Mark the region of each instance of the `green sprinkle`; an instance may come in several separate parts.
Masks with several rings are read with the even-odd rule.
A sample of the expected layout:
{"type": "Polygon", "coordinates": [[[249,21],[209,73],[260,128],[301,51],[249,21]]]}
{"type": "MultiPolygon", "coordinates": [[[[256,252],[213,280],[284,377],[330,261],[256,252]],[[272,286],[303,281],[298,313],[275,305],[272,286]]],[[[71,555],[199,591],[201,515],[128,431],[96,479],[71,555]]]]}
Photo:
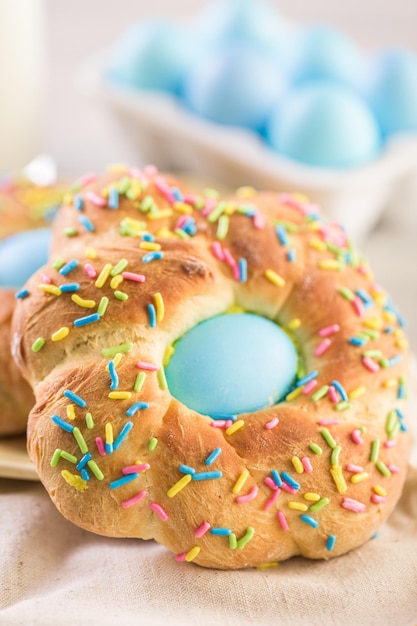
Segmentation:
{"type": "Polygon", "coordinates": [[[366,336],[373,340],[375,340],[379,339],[380,335],[381,334],[377,331],[372,329],[364,329],[361,334],[366,336]]]}
{"type": "Polygon", "coordinates": [[[101,355],[106,358],[110,358],[114,356],[119,353],[126,353],[131,351],[133,347],[133,343],[129,342],[128,342],[107,348],[103,348],[101,351],[101,355]]]}
{"type": "Polygon", "coordinates": [[[239,549],[243,549],[248,542],[252,539],[255,533],[255,531],[253,527],[248,527],[246,532],[244,536],[237,541],[237,548],[239,549]]]}
{"type": "Polygon", "coordinates": [[[397,425],[398,420],[397,417],[397,413],[395,410],[391,410],[388,414],[388,417],[387,417],[385,429],[388,435],[391,435],[397,425]]]}
{"type": "Polygon", "coordinates": [[[88,412],[85,417],[86,423],[86,425],[88,429],[92,429],[94,427],[94,423],[92,415],[90,412],[88,412]]]}
{"type": "Polygon", "coordinates": [[[337,403],[336,403],[333,408],[337,411],[343,411],[351,408],[351,403],[347,401],[341,401],[337,403]]]}
{"type": "Polygon", "coordinates": [[[88,447],[82,434],[78,427],[74,427],[73,431],[72,432],[75,439],[82,453],[84,454],[88,451],[88,447]]]}
{"type": "Polygon", "coordinates": [[[187,240],[191,238],[190,235],[183,230],[179,228],[178,228],[173,232],[180,238],[184,240],[187,240]]]}
{"type": "Polygon", "coordinates": [[[321,455],[322,453],[322,449],[320,446],[315,443],[311,443],[309,447],[312,452],[317,455],[321,455]]]}
{"type": "Polygon", "coordinates": [[[318,401],[327,395],[329,389],[329,385],[325,385],[321,387],[311,396],[313,402],[317,402],[318,401]]]}
{"type": "Polygon", "coordinates": [[[299,227],[293,223],[281,220],[273,220],[273,224],[274,226],[278,226],[280,225],[284,226],[286,230],[290,233],[295,233],[299,232],[299,227]]]}
{"type": "Polygon", "coordinates": [[[331,456],[331,464],[334,465],[339,465],[339,458],[341,450],[341,446],[337,445],[333,448],[331,456]]]}
{"type": "Polygon", "coordinates": [[[217,199],[219,196],[219,191],[214,188],[205,188],[203,191],[204,196],[207,198],[212,198],[217,199]]]}
{"type": "Polygon", "coordinates": [[[393,429],[390,433],[389,436],[390,439],[395,439],[398,434],[401,427],[401,425],[399,421],[398,420],[393,429]]]}
{"type": "Polygon", "coordinates": [[[88,466],[91,470],[94,475],[98,480],[102,480],[104,477],[104,475],[94,460],[90,460],[87,464],[88,466]]]}
{"type": "Polygon", "coordinates": [[[155,202],[152,196],[146,195],[140,203],[140,207],[139,207],[141,212],[145,213],[151,210],[151,209],[155,204],[155,202]]]}
{"type": "Polygon", "coordinates": [[[335,254],[339,256],[340,255],[344,254],[344,253],[341,248],[330,242],[327,242],[327,249],[335,254]]]}
{"type": "Polygon", "coordinates": [[[141,373],[137,374],[133,389],[135,393],[136,392],[139,393],[142,389],[147,376],[145,372],[139,372],[141,373]]]}
{"type": "Polygon", "coordinates": [[[77,462],[77,457],[65,451],[61,451],[61,458],[62,458],[74,464],[78,463],[77,462]]]}
{"type": "Polygon", "coordinates": [[[322,498],[312,505],[310,507],[310,511],[312,512],[316,512],[320,510],[326,506],[330,502],[329,498],[325,497],[323,498],[322,498]]]}
{"type": "Polygon", "coordinates": [[[383,357],[383,355],[382,351],[378,350],[367,350],[363,352],[363,356],[372,358],[379,359],[383,357]]]}
{"type": "Polygon", "coordinates": [[[237,548],[237,538],[235,533],[231,533],[229,536],[229,548],[233,550],[237,548]]]}
{"type": "Polygon", "coordinates": [[[58,270],[65,265],[65,260],[61,258],[57,258],[53,264],[53,268],[56,270],[58,270]]]}
{"type": "Polygon", "coordinates": [[[323,428],[320,432],[326,442],[329,446],[331,449],[335,448],[337,444],[328,430],[329,429],[323,428]]]}
{"type": "Polygon", "coordinates": [[[378,459],[379,452],[380,446],[380,441],[379,439],[375,439],[372,443],[371,449],[370,460],[371,462],[376,463],[378,459]]]}
{"type": "Polygon", "coordinates": [[[391,472],[385,464],[381,461],[377,461],[376,464],[377,469],[381,472],[380,473],[386,477],[390,477],[391,476],[391,472]]]}
{"type": "Polygon", "coordinates": [[[38,337],[32,345],[32,351],[34,352],[38,352],[43,347],[45,343],[45,339],[41,337],[38,337]]]}
{"type": "Polygon", "coordinates": [[[120,194],[126,194],[126,193],[130,187],[131,183],[131,181],[129,177],[125,176],[119,180],[117,187],[120,194]]]}
{"type": "Polygon", "coordinates": [[[148,450],[150,451],[154,451],[158,443],[158,439],[154,437],[153,437],[149,440],[148,445],[148,450]]]}
{"type": "Polygon", "coordinates": [[[126,259],[121,259],[113,268],[110,273],[110,276],[114,277],[115,276],[119,274],[126,268],[128,264],[128,260],[126,259]]]}
{"type": "Polygon", "coordinates": [[[194,204],[194,208],[198,211],[202,210],[204,208],[205,204],[205,200],[203,198],[199,198],[195,200],[194,204]]]}
{"type": "Polygon", "coordinates": [[[60,459],[62,450],[58,448],[59,449],[56,449],[51,459],[50,463],[51,467],[55,467],[57,466],[60,459]]]}
{"type": "Polygon", "coordinates": [[[210,223],[213,223],[217,221],[223,213],[227,205],[225,202],[219,202],[215,207],[209,214],[207,217],[207,221],[210,223]]]}
{"type": "Polygon", "coordinates": [[[161,367],[157,372],[157,377],[159,385],[161,390],[166,390],[168,387],[166,379],[165,372],[163,367],[161,367]]]}
{"type": "Polygon", "coordinates": [[[222,215],[219,219],[218,224],[216,236],[217,236],[217,239],[222,240],[225,238],[228,232],[229,226],[229,216],[227,215],[222,215]]]}
{"type": "Polygon", "coordinates": [[[348,288],[346,287],[340,287],[338,291],[345,299],[349,301],[353,301],[355,297],[354,293],[348,288]]]}
{"type": "Polygon", "coordinates": [[[117,299],[121,301],[125,301],[127,300],[129,296],[124,292],[122,292],[118,290],[117,289],[114,293],[114,295],[117,299]]]}
{"type": "Polygon", "coordinates": [[[132,185],[125,193],[125,194],[128,199],[133,201],[137,199],[142,192],[142,188],[138,186],[134,186],[132,185]]]}
{"type": "Polygon", "coordinates": [[[68,237],[72,237],[77,235],[78,234],[78,230],[74,227],[68,227],[63,230],[63,234],[68,237]]]}
{"type": "Polygon", "coordinates": [[[109,303],[109,298],[105,296],[103,296],[100,301],[97,311],[101,318],[102,317],[106,311],[109,303]]]}
{"type": "Polygon", "coordinates": [[[390,366],[389,359],[385,357],[383,357],[379,359],[379,365],[382,367],[380,368],[386,369],[390,366]]]}

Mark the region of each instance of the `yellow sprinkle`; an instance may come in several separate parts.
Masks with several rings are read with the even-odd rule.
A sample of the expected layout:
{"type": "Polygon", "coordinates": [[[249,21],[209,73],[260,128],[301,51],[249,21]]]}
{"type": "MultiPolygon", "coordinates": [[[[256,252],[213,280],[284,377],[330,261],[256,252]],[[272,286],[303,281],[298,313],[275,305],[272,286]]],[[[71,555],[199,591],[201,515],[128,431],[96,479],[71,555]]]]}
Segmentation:
{"type": "Polygon", "coordinates": [[[318,265],[320,269],[333,270],[339,270],[341,269],[341,265],[339,260],[335,259],[323,259],[319,261],[318,265]]]}
{"type": "Polygon", "coordinates": [[[362,385],[354,389],[348,393],[348,396],[350,400],[358,398],[365,394],[366,390],[366,387],[362,385]]]}
{"type": "Polygon", "coordinates": [[[225,215],[229,216],[233,215],[236,211],[236,206],[230,203],[231,204],[227,204],[223,212],[225,215]]]}
{"type": "Polygon", "coordinates": [[[164,319],[165,311],[163,298],[160,292],[158,292],[154,294],[154,298],[156,313],[156,318],[157,322],[161,322],[164,319]]]}
{"type": "Polygon", "coordinates": [[[157,243],[158,242],[146,241],[142,241],[139,246],[140,249],[150,251],[160,251],[161,249],[161,244],[157,243]]]}
{"type": "Polygon", "coordinates": [[[313,221],[308,224],[308,230],[315,232],[319,231],[321,227],[321,225],[319,221],[313,221]]]}
{"type": "Polygon", "coordinates": [[[191,206],[183,202],[175,202],[173,205],[173,209],[178,212],[184,214],[191,214],[193,210],[191,206]]]}
{"type": "Polygon", "coordinates": [[[117,289],[124,280],[122,275],[120,274],[118,274],[111,279],[110,283],[110,287],[115,290],[116,289],[117,289]]]}
{"type": "Polygon", "coordinates": [[[301,474],[302,473],[304,472],[304,468],[302,463],[300,459],[296,456],[293,456],[292,459],[292,463],[294,468],[296,472],[301,474]]]}
{"type": "Polygon", "coordinates": [[[378,485],[374,485],[373,488],[373,490],[376,494],[384,497],[387,496],[387,491],[382,486],[378,485]]]}
{"type": "Polygon", "coordinates": [[[244,426],[245,423],[244,420],[240,419],[235,422],[228,428],[225,430],[226,435],[231,435],[233,434],[244,426]]]}
{"type": "Polygon", "coordinates": [[[297,191],[293,192],[292,192],[291,196],[292,194],[293,199],[300,203],[305,204],[309,203],[310,202],[310,198],[305,194],[301,192],[297,191]]]}
{"type": "Polygon", "coordinates": [[[71,298],[74,303],[81,307],[86,308],[94,308],[96,305],[96,301],[92,300],[87,300],[82,298],[77,294],[72,294],[71,298]]]}
{"type": "Polygon", "coordinates": [[[162,227],[156,232],[156,236],[162,238],[174,239],[176,238],[174,233],[166,227],[162,227]]]}
{"type": "Polygon", "coordinates": [[[86,257],[90,259],[96,259],[97,257],[97,253],[95,249],[91,247],[86,250],[86,257]]]}
{"type": "Polygon", "coordinates": [[[126,173],[128,170],[128,165],[124,163],[114,163],[116,164],[111,164],[107,166],[107,171],[110,173],[117,174],[126,173]]]}
{"type": "Polygon", "coordinates": [[[339,465],[334,465],[330,468],[330,472],[337,489],[339,493],[345,493],[347,489],[347,485],[342,472],[342,467],[339,465]]]}
{"type": "Polygon", "coordinates": [[[313,238],[315,239],[310,240],[310,247],[311,247],[319,251],[326,251],[327,249],[326,243],[323,241],[319,239],[313,238]]]}
{"type": "Polygon", "coordinates": [[[112,265],[110,263],[106,263],[100,273],[95,282],[95,286],[98,288],[102,288],[104,285],[106,281],[109,276],[112,269],[112,265]]]}
{"type": "Polygon", "coordinates": [[[73,474],[67,470],[64,470],[60,472],[62,476],[67,483],[72,486],[78,491],[83,492],[88,488],[88,483],[78,475],[73,474]]]}
{"type": "Polygon", "coordinates": [[[262,569],[275,568],[279,566],[279,562],[277,561],[271,561],[273,562],[263,564],[256,566],[256,569],[262,569]]]}
{"type": "Polygon", "coordinates": [[[132,395],[132,393],[128,391],[113,391],[109,392],[108,397],[109,399],[118,400],[130,399],[132,395]]]}
{"type": "Polygon", "coordinates": [[[314,492],[308,492],[304,494],[304,497],[306,500],[316,502],[320,500],[320,495],[314,492]]]}
{"type": "Polygon", "coordinates": [[[389,388],[396,387],[397,385],[397,379],[389,379],[385,381],[384,381],[383,385],[385,388],[389,388]]]}
{"type": "Polygon", "coordinates": [[[189,474],[185,474],[181,479],[170,488],[167,492],[168,497],[172,498],[176,495],[192,480],[192,476],[189,474]]]}
{"type": "Polygon", "coordinates": [[[367,319],[363,321],[363,325],[368,328],[379,331],[380,330],[382,330],[383,326],[383,320],[379,317],[373,317],[367,319]]]}
{"type": "Polygon", "coordinates": [[[187,562],[191,562],[192,561],[197,557],[200,552],[201,548],[198,546],[194,546],[192,549],[187,552],[185,559],[187,562]]]}
{"type": "Polygon", "coordinates": [[[175,351],[175,349],[172,345],[168,345],[164,353],[163,360],[163,364],[165,368],[169,363],[171,358],[175,351]]]}
{"type": "Polygon", "coordinates": [[[289,501],[288,503],[288,507],[291,509],[301,511],[306,511],[308,510],[308,506],[306,504],[294,501],[289,501]]]}
{"type": "Polygon", "coordinates": [[[51,335],[51,340],[56,342],[61,340],[68,336],[70,329],[67,327],[61,327],[60,329],[55,332],[51,335]]]}
{"type": "Polygon", "coordinates": [[[361,482],[369,477],[369,474],[366,472],[360,472],[351,476],[350,481],[355,484],[361,482]]]}
{"type": "Polygon", "coordinates": [[[151,213],[148,214],[148,219],[151,220],[162,219],[171,217],[173,213],[171,209],[163,209],[154,215],[151,213]]]}
{"type": "Polygon", "coordinates": [[[232,489],[233,494],[238,494],[241,490],[244,484],[249,476],[249,471],[245,468],[241,474],[236,481],[232,489]]]}
{"type": "Polygon", "coordinates": [[[239,198],[244,199],[249,199],[253,198],[256,194],[256,190],[254,187],[250,186],[241,186],[243,187],[239,187],[236,191],[236,194],[239,198]]]}
{"type": "Polygon", "coordinates": [[[298,318],[292,318],[288,324],[288,329],[291,330],[295,330],[300,327],[301,323],[301,320],[298,318]]]}
{"type": "Polygon", "coordinates": [[[44,292],[49,293],[56,296],[60,296],[62,292],[60,288],[55,285],[49,284],[39,284],[39,289],[44,292]]]}
{"type": "Polygon", "coordinates": [[[382,313],[384,320],[390,324],[392,324],[396,322],[396,316],[390,311],[384,310],[382,313]]]}
{"type": "Polygon", "coordinates": [[[105,431],[106,443],[111,444],[114,442],[113,427],[111,423],[109,421],[105,426],[105,431]]]}
{"type": "Polygon", "coordinates": [[[285,280],[278,274],[273,270],[271,269],[267,269],[264,274],[267,279],[274,285],[279,287],[283,287],[285,284],[285,280]]]}
{"type": "Polygon", "coordinates": [[[66,414],[68,419],[73,420],[74,420],[76,416],[75,411],[75,406],[72,404],[66,406],[66,414]]]}
{"type": "Polygon", "coordinates": [[[72,205],[73,201],[73,197],[72,194],[68,193],[66,193],[63,197],[63,199],[62,200],[64,205],[72,205]]]}
{"type": "Polygon", "coordinates": [[[408,343],[407,340],[403,339],[397,339],[395,346],[400,349],[404,349],[408,347],[408,343]]]}
{"type": "Polygon", "coordinates": [[[296,388],[287,395],[285,399],[288,403],[302,394],[302,388],[301,386],[296,388]]]}

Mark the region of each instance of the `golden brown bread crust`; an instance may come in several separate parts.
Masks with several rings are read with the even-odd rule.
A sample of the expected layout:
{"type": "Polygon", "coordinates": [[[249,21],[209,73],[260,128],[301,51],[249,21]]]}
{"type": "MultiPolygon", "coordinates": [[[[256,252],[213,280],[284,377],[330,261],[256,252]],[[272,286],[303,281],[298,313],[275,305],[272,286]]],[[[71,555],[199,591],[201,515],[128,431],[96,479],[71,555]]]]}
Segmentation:
{"type": "Polygon", "coordinates": [[[222,205],[206,196],[188,194],[180,182],[151,171],[118,171],[80,185],[55,222],[54,248],[50,264],[32,277],[27,285],[30,295],[16,305],[13,333],[13,355],[37,395],[28,426],[28,450],[42,481],[62,514],[81,527],[106,536],[154,538],[175,552],[178,559],[223,569],[255,566],[300,554],[312,558],[328,558],[345,553],[369,539],[396,504],[404,482],[409,441],[403,419],[408,352],[400,318],[340,228],[327,223],[302,197],[242,191],[222,205]],[[271,318],[290,331],[299,346],[306,374],[317,371],[315,389],[302,381],[284,401],[225,424],[192,411],[170,395],[163,378],[164,353],[172,343],[199,322],[234,306],[271,318]],[[193,218],[197,233],[184,238],[184,215],[193,218]],[[240,280],[237,261],[247,259],[247,280],[240,280]],[[118,208],[109,208],[111,188],[119,188],[118,208]],[[148,304],[157,306],[157,323],[151,329],[148,304]],[[217,447],[222,452],[209,468],[204,462],[217,447]],[[77,320],[100,312],[88,325],[77,326],[77,320]],[[111,392],[113,378],[108,369],[111,360],[119,382],[111,392]],[[51,285],[40,285],[41,274],[50,275],[51,285]],[[77,292],[64,292],[56,287],[70,284],[77,292]],[[161,293],[164,311],[154,296],[161,293]],[[149,261],[145,254],[163,252],[149,261]],[[183,466],[195,468],[194,478],[183,466]],[[138,282],[137,274],[146,276],[145,282],[138,282]],[[114,273],[105,278],[105,268],[114,273]]]}

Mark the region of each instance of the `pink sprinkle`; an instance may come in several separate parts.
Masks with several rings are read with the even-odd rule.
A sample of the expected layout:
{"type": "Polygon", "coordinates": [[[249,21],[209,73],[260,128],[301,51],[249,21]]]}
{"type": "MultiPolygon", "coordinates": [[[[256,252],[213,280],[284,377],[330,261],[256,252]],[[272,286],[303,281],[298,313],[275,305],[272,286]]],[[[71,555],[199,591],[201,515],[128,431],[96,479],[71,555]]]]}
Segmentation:
{"type": "Polygon", "coordinates": [[[134,473],[138,473],[143,472],[149,469],[150,469],[150,465],[146,463],[141,463],[143,464],[138,464],[134,465],[126,466],[122,469],[122,474],[126,475],[134,473]]]}
{"type": "Polygon", "coordinates": [[[52,282],[52,278],[49,276],[45,274],[42,274],[41,277],[41,281],[45,284],[51,284],[52,282]]]}
{"type": "Polygon", "coordinates": [[[352,439],[355,444],[360,445],[364,443],[364,440],[363,440],[361,431],[358,429],[356,429],[352,431],[351,437],[352,439]]]}
{"type": "Polygon", "coordinates": [[[273,429],[274,428],[278,425],[279,421],[279,417],[275,417],[265,424],[265,428],[269,430],[273,429]]]}
{"type": "Polygon", "coordinates": [[[318,331],[318,335],[321,337],[326,337],[330,335],[332,335],[340,331],[340,327],[339,324],[335,323],[335,324],[330,325],[323,328],[318,331]]]}
{"type": "Polygon", "coordinates": [[[274,491],[278,489],[278,487],[273,479],[269,476],[268,476],[264,478],[264,484],[268,486],[270,489],[274,490],[274,491]]]}
{"type": "Polygon", "coordinates": [[[96,179],[96,174],[92,172],[89,172],[85,174],[77,181],[79,186],[83,187],[92,182],[96,179]]]}
{"type": "Polygon", "coordinates": [[[158,366],[152,363],[144,361],[138,361],[136,364],[139,369],[142,369],[152,371],[156,371],[160,368],[158,366]]]}
{"type": "Polygon", "coordinates": [[[148,176],[155,176],[157,173],[158,175],[158,170],[156,166],[152,164],[149,164],[144,167],[144,173],[148,176]]]}
{"type": "Polygon", "coordinates": [[[262,214],[258,212],[256,212],[253,217],[253,224],[255,229],[264,229],[265,227],[265,220],[262,214]]]}
{"type": "Polygon", "coordinates": [[[315,357],[316,356],[320,356],[324,354],[329,348],[330,347],[332,342],[329,338],[325,338],[317,347],[314,352],[315,357]]]}
{"type": "Polygon", "coordinates": [[[267,510],[275,503],[279,496],[281,492],[281,491],[278,487],[269,499],[268,499],[263,508],[263,510],[267,510]]]}
{"type": "Polygon", "coordinates": [[[282,528],[285,531],[289,529],[289,526],[286,518],[284,513],[282,511],[278,511],[277,513],[277,517],[282,528]]]}
{"type": "Polygon", "coordinates": [[[233,421],[231,420],[213,420],[211,423],[211,427],[218,428],[228,428],[232,425],[233,421]]]}
{"type": "Polygon", "coordinates": [[[202,209],[201,214],[203,217],[207,217],[214,209],[216,205],[216,200],[213,198],[207,198],[205,203],[205,207],[202,209]]]}
{"type": "Polygon", "coordinates": [[[84,270],[87,275],[90,279],[92,279],[96,278],[97,274],[96,270],[95,269],[91,264],[88,263],[84,265],[84,270]]]}
{"type": "Polygon", "coordinates": [[[384,496],[383,496],[376,494],[372,494],[371,499],[373,503],[377,504],[386,502],[387,498],[384,496]]]}
{"type": "Polygon", "coordinates": [[[223,248],[223,253],[225,262],[231,267],[233,268],[233,267],[237,266],[237,264],[231,253],[227,248],[223,248]]]}
{"type": "Polygon", "coordinates": [[[212,252],[216,259],[221,260],[219,261],[224,261],[225,259],[224,253],[221,245],[219,241],[213,241],[211,246],[212,252]]]}
{"type": "Polygon", "coordinates": [[[88,191],[85,196],[87,200],[91,202],[94,205],[98,207],[105,207],[106,205],[106,199],[96,193],[92,191],[88,191]]]}
{"type": "Polygon", "coordinates": [[[96,440],[96,446],[100,456],[106,456],[106,452],[105,448],[104,443],[101,437],[96,437],[95,442],[96,440]]]}
{"type": "Polygon", "coordinates": [[[127,280],[136,281],[134,282],[144,283],[146,280],[146,276],[139,274],[131,272],[122,272],[122,277],[127,280]]]}
{"type": "Polygon", "coordinates": [[[312,211],[316,207],[313,205],[305,205],[295,200],[291,194],[285,193],[278,194],[278,199],[280,203],[297,210],[303,215],[305,215],[312,211]]]}
{"type": "Polygon", "coordinates": [[[303,387],[302,392],[303,395],[307,395],[316,387],[318,383],[316,379],[314,379],[310,381],[303,387]]]}
{"type": "Polygon", "coordinates": [[[390,440],[386,440],[383,445],[384,445],[385,448],[392,448],[396,446],[397,444],[397,440],[393,439],[388,439],[390,440]]]}
{"type": "Polygon", "coordinates": [[[121,506],[124,508],[128,508],[132,506],[143,499],[147,494],[147,490],[143,490],[139,492],[134,496],[132,497],[131,498],[121,502],[121,506]]]}
{"type": "Polygon", "coordinates": [[[400,473],[400,468],[396,465],[391,463],[387,465],[387,466],[391,473],[395,474],[400,473]]]}
{"type": "Polygon", "coordinates": [[[363,317],[365,314],[365,310],[363,301],[358,297],[356,295],[355,297],[352,301],[352,305],[356,313],[359,317],[363,317]]]}
{"type": "Polygon", "coordinates": [[[168,520],[168,515],[164,509],[161,505],[155,502],[151,502],[149,506],[150,506],[151,510],[152,510],[157,513],[157,514],[163,522],[168,520]]]}
{"type": "Polygon", "coordinates": [[[158,190],[165,198],[171,205],[175,203],[176,200],[169,187],[165,179],[161,176],[156,176],[154,179],[154,185],[158,190]]]}
{"type": "Polygon", "coordinates": [[[289,485],[284,481],[283,480],[281,487],[281,489],[291,494],[297,494],[297,490],[289,485]]]}
{"type": "Polygon", "coordinates": [[[340,422],[340,420],[335,418],[333,419],[322,419],[318,421],[318,424],[322,426],[334,425],[338,425],[340,422]]]}
{"type": "Polygon", "coordinates": [[[358,513],[364,512],[366,509],[366,505],[354,499],[346,497],[344,497],[342,501],[341,506],[346,509],[358,513]]]}
{"type": "Polygon", "coordinates": [[[175,225],[175,229],[182,229],[183,227],[186,223],[188,219],[188,216],[184,214],[178,218],[178,219],[175,225]]]}
{"type": "Polygon", "coordinates": [[[257,485],[254,485],[249,492],[249,493],[243,496],[238,496],[235,501],[239,504],[244,504],[251,501],[255,499],[258,494],[259,489],[257,485]]]}
{"type": "Polygon", "coordinates": [[[194,205],[197,199],[197,196],[193,194],[191,194],[187,193],[189,194],[184,194],[183,198],[183,202],[190,205],[194,205]]]}
{"type": "Polygon", "coordinates": [[[339,401],[339,398],[336,390],[334,386],[331,385],[329,388],[328,394],[331,401],[331,402],[336,403],[340,402],[339,401]]]}
{"type": "Polygon", "coordinates": [[[184,552],[179,554],[178,553],[175,557],[175,561],[180,562],[185,562],[187,553],[187,551],[184,552]]]}
{"type": "Polygon", "coordinates": [[[143,171],[136,167],[130,167],[129,172],[130,176],[137,179],[141,182],[145,183],[149,182],[148,181],[143,171]]]}
{"type": "Polygon", "coordinates": [[[348,471],[354,473],[360,473],[364,471],[364,468],[361,466],[350,463],[346,465],[347,472],[348,471]]]}
{"type": "Polygon", "coordinates": [[[374,361],[369,357],[363,357],[362,360],[363,365],[371,372],[374,373],[378,372],[380,368],[379,364],[374,361]]]}
{"type": "Polygon", "coordinates": [[[199,527],[195,529],[194,534],[197,538],[201,538],[211,527],[211,525],[207,522],[203,522],[199,527]]]}
{"type": "Polygon", "coordinates": [[[312,473],[313,469],[310,459],[306,456],[301,459],[303,467],[306,473],[312,473]]]}

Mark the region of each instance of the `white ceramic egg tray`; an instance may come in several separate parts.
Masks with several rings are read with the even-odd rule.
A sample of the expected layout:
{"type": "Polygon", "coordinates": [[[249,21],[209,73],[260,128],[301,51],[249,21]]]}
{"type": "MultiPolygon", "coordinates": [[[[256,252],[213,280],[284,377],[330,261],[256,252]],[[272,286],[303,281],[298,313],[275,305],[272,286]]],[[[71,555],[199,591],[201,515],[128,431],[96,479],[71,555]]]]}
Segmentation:
{"type": "Polygon", "coordinates": [[[251,185],[257,188],[282,191],[301,191],[321,206],[327,215],[344,225],[355,241],[362,241],[393,201],[398,207],[398,219],[408,219],[413,211],[417,215],[417,135],[403,135],[389,141],[377,159],[360,168],[342,171],[309,167],[287,159],[266,146],[255,134],[240,128],[221,126],[203,119],[191,113],[169,94],[136,90],[118,86],[105,77],[106,54],[100,54],[85,64],[78,77],[78,87],[87,95],[94,97],[98,103],[107,107],[112,111],[137,151],[139,164],[153,163],[160,169],[187,172],[210,181],[233,188],[243,185],[251,185]]]}

